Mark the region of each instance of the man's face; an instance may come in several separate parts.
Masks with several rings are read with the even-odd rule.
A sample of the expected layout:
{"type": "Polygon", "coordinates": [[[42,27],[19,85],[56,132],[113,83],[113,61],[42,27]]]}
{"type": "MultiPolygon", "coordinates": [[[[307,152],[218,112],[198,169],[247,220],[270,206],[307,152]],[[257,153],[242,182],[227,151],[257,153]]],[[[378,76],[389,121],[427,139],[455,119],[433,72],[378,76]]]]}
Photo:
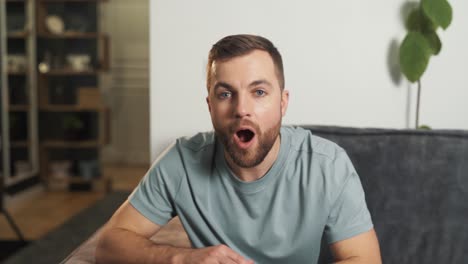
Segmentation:
{"type": "Polygon", "coordinates": [[[221,139],[230,158],[238,167],[251,168],[261,163],[265,158],[278,138],[282,117],[286,112],[288,101],[288,92],[280,88],[273,61],[268,53],[264,51],[256,50],[250,53],[221,62],[215,62],[212,66],[214,70],[212,82],[207,100],[213,125],[217,136],[221,139]]]}

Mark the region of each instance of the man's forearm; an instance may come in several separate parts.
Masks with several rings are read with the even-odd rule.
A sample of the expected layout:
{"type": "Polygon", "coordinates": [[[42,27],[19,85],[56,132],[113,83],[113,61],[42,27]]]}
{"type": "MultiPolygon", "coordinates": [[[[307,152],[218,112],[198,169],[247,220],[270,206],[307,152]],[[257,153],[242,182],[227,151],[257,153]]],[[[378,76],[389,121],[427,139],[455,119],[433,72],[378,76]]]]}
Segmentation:
{"type": "Polygon", "coordinates": [[[96,263],[173,263],[174,258],[179,254],[190,249],[180,248],[164,245],[159,245],[144,237],[127,230],[114,228],[116,229],[104,231],[99,240],[96,251],[96,263]]]}

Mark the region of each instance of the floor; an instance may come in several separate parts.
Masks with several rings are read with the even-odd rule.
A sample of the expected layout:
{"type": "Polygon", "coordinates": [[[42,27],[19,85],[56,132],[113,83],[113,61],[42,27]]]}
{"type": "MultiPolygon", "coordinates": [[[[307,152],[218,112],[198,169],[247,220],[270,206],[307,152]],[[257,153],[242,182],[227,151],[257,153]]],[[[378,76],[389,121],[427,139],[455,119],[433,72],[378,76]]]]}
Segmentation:
{"type": "MultiPolygon", "coordinates": [[[[26,240],[36,240],[63,223],[104,196],[105,192],[45,192],[42,188],[38,187],[23,193],[11,199],[7,202],[7,210],[18,226],[26,240]]],[[[103,168],[104,174],[112,178],[112,190],[132,190],[147,171],[148,166],[116,166],[108,165],[103,168]]],[[[17,236],[9,225],[5,217],[2,213],[0,216],[0,240],[5,239],[17,239],[17,236]]]]}

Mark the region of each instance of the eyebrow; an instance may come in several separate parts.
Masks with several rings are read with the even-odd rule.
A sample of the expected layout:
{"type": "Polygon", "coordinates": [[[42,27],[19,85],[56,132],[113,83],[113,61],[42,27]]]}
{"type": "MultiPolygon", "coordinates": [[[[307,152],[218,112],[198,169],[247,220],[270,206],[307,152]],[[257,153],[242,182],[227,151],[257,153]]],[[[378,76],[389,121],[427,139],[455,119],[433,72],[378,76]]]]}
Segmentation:
{"type": "Polygon", "coordinates": [[[272,84],[268,81],[264,79],[262,79],[254,81],[248,86],[252,87],[260,85],[263,85],[261,84],[266,85],[272,87],[272,84]]]}
{"type": "Polygon", "coordinates": [[[215,92],[217,89],[224,88],[229,90],[233,90],[233,86],[225,82],[217,82],[214,87],[215,92]]]}
{"type": "MultiPolygon", "coordinates": [[[[260,85],[266,85],[272,87],[272,84],[268,81],[264,79],[260,79],[252,82],[249,84],[249,87],[254,87],[260,85]]],[[[221,89],[219,88],[224,88],[230,90],[234,90],[233,86],[225,82],[224,82],[220,81],[222,82],[217,82],[214,87],[214,90],[221,89]]]]}

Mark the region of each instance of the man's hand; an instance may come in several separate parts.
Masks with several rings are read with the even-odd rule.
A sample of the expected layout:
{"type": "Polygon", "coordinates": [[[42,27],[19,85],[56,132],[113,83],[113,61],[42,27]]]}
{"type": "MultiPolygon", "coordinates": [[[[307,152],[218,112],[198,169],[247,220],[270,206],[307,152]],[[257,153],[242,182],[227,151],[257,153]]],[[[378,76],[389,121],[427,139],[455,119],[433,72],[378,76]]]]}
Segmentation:
{"type": "Polygon", "coordinates": [[[219,245],[198,249],[188,249],[180,255],[174,258],[174,263],[181,264],[201,263],[202,264],[254,264],[253,260],[248,260],[243,257],[234,251],[230,248],[224,245],[219,245]]]}

